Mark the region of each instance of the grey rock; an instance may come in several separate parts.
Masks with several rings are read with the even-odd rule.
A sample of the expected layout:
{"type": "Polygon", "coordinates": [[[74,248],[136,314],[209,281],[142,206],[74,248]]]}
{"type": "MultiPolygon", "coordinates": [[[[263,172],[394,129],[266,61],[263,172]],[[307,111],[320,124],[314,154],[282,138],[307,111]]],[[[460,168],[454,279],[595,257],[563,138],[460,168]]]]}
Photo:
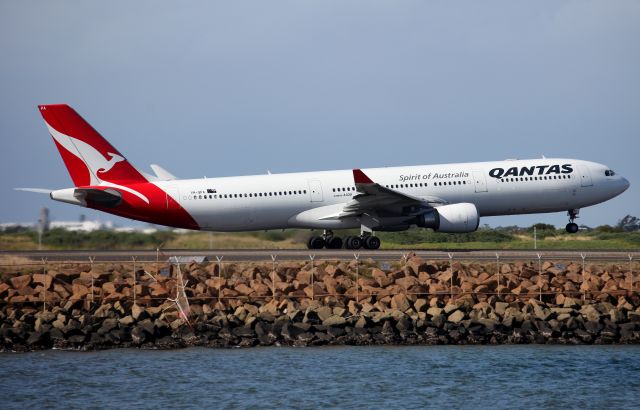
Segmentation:
{"type": "Polygon", "coordinates": [[[138,322],[138,326],[142,328],[148,335],[154,335],[155,333],[155,325],[153,321],[148,318],[138,322]]]}
{"type": "Polygon", "coordinates": [[[333,312],[330,306],[322,306],[317,309],[316,313],[317,313],[319,319],[323,322],[330,317],[333,316],[333,312]]]}
{"type": "Polygon", "coordinates": [[[505,302],[496,302],[495,305],[494,309],[495,313],[499,315],[500,316],[504,316],[505,313],[507,308],[509,307],[509,304],[505,302]]]}
{"type": "MultiPolygon", "coordinates": [[[[113,318],[107,318],[103,320],[102,325],[98,330],[98,334],[103,335],[109,332],[113,329],[117,327],[118,323],[118,320],[113,318]]],[[[67,333],[66,330],[65,333],[67,333]]]]}
{"type": "Polygon", "coordinates": [[[455,310],[448,316],[447,320],[452,323],[458,323],[464,319],[465,313],[460,310],[455,310]]]}
{"type": "Polygon", "coordinates": [[[131,332],[131,336],[133,343],[134,343],[138,345],[143,344],[147,336],[147,333],[142,326],[138,325],[133,328],[131,332]]]}
{"type": "Polygon", "coordinates": [[[341,326],[345,324],[346,323],[346,319],[344,317],[335,315],[328,316],[323,322],[322,321],[323,325],[332,327],[337,326],[341,326]]]}
{"type": "Polygon", "coordinates": [[[313,333],[309,332],[305,332],[303,333],[302,333],[297,336],[297,340],[306,344],[307,343],[311,342],[314,338],[315,337],[313,333]]]}
{"type": "Polygon", "coordinates": [[[86,338],[87,337],[83,334],[76,334],[67,338],[67,340],[71,343],[76,344],[80,344],[84,342],[86,338]]]}
{"type": "Polygon", "coordinates": [[[334,338],[336,338],[342,336],[346,333],[345,329],[341,327],[329,327],[327,330],[327,334],[334,338]]]}
{"type": "Polygon", "coordinates": [[[599,322],[595,321],[587,321],[584,325],[584,330],[586,330],[589,334],[594,335],[598,335],[601,330],[603,327],[599,322]]]}
{"type": "Polygon", "coordinates": [[[255,333],[253,329],[249,326],[240,326],[242,327],[237,327],[232,330],[232,332],[235,336],[242,337],[255,337],[255,333]]]}

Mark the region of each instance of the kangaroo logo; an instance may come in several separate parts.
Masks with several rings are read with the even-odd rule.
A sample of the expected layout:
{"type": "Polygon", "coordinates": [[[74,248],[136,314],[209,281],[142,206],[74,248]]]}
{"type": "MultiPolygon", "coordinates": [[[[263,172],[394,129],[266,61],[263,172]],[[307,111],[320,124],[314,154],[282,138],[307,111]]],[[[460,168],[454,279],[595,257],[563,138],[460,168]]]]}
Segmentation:
{"type": "Polygon", "coordinates": [[[105,173],[109,171],[115,164],[119,162],[124,161],[124,158],[120,155],[108,152],[107,155],[111,157],[107,162],[106,165],[101,167],[97,169],[97,173],[105,173]]]}
{"type": "Polygon", "coordinates": [[[119,162],[125,161],[125,158],[117,154],[109,152],[106,154],[110,157],[107,158],[95,148],[81,140],[62,133],[58,131],[46,123],[47,126],[53,138],[57,142],[72,154],[82,160],[89,171],[90,179],[90,185],[108,185],[125,190],[137,196],[149,204],[149,200],[144,195],[128,187],[116,184],[107,180],[101,179],[98,175],[107,173],[119,162]]]}

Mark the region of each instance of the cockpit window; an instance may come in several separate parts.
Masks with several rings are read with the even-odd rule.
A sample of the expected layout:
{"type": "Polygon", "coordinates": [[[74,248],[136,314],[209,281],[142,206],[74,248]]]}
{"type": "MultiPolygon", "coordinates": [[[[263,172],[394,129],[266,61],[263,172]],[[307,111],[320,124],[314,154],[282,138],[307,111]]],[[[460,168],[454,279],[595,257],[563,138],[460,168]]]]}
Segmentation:
{"type": "Polygon", "coordinates": [[[616,173],[612,170],[606,170],[605,172],[605,176],[614,176],[615,174],[616,173]]]}

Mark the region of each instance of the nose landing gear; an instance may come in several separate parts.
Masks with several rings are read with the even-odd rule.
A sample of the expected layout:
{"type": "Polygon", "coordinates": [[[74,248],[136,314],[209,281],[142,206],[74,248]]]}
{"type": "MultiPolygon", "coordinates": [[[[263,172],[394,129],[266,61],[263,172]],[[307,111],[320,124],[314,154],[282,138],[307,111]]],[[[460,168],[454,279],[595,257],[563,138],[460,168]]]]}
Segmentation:
{"type": "Polygon", "coordinates": [[[579,213],[579,209],[569,209],[567,213],[569,217],[569,221],[570,221],[566,226],[566,228],[565,228],[567,232],[573,234],[577,233],[579,229],[578,225],[574,222],[576,218],[577,218],[579,213]]]}

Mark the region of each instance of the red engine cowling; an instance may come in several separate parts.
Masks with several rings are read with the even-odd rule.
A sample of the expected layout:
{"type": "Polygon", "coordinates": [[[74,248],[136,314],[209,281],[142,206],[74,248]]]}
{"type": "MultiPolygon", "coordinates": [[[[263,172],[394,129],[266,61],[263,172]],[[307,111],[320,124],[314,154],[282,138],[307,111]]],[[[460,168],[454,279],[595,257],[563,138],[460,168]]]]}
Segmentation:
{"type": "Polygon", "coordinates": [[[456,204],[444,205],[430,210],[418,216],[416,224],[420,227],[430,228],[437,232],[450,233],[466,233],[476,231],[479,225],[480,219],[478,211],[475,205],[471,203],[458,203],[456,204]]]}

